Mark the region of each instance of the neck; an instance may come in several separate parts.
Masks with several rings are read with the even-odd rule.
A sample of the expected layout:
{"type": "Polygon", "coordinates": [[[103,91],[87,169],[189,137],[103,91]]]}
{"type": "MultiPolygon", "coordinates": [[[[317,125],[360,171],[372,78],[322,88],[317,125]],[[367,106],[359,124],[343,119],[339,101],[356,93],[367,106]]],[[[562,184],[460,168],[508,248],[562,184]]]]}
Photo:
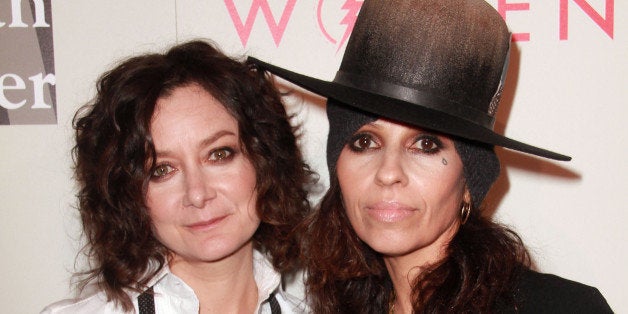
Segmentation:
{"type": "Polygon", "coordinates": [[[413,306],[412,293],[417,277],[427,268],[441,261],[446,255],[447,246],[457,231],[457,226],[449,231],[442,234],[435,242],[428,246],[405,254],[390,256],[383,256],[384,262],[392,282],[395,295],[392,306],[394,305],[394,313],[413,313],[413,306]]]}
{"type": "MultiPolygon", "coordinates": [[[[412,302],[411,298],[412,292],[412,284],[417,276],[419,276],[421,272],[421,267],[417,267],[417,265],[413,259],[400,257],[383,257],[390,277],[393,284],[394,294],[393,302],[390,307],[394,308],[394,313],[412,313],[412,302]]],[[[426,264],[417,264],[421,266],[426,264]]]]}
{"type": "Polygon", "coordinates": [[[252,243],[249,242],[235,253],[221,260],[209,262],[199,261],[190,261],[178,256],[172,256],[169,262],[169,266],[172,273],[182,279],[193,290],[199,301],[200,313],[253,313],[257,306],[258,291],[253,272],[253,252],[252,243]]]}

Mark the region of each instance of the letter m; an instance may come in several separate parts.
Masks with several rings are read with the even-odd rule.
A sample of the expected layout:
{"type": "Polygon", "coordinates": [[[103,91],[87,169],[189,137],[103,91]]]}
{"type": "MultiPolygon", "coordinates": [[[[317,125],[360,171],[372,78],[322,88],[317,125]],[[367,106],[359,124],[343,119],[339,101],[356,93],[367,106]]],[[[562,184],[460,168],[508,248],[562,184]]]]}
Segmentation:
{"type": "Polygon", "coordinates": [[[276,46],[279,46],[279,44],[285,31],[286,27],[296,3],[296,0],[287,0],[286,4],[279,20],[279,22],[276,22],[269,5],[268,0],[253,0],[245,22],[243,23],[237,10],[234,3],[234,0],[223,0],[226,6],[240,38],[243,46],[246,46],[258,12],[260,8],[265,19],[266,23],[270,30],[276,46]]]}
{"type": "MultiPolygon", "coordinates": [[[[614,0],[605,0],[605,17],[603,17],[595,11],[591,5],[585,0],[571,0],[576,4],[613,40],[614,18],[614,0]]],[[[568,40],[568,4],[569,0],[560,0],[560,19],[559,40],[568,40]]]]}

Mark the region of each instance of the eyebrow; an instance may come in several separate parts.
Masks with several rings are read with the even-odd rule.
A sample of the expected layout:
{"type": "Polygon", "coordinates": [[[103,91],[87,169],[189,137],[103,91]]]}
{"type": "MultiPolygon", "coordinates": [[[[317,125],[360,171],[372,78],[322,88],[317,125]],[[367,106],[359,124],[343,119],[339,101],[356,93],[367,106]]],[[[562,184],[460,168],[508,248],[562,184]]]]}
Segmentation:
{"type": "MultiPolygon", "coordinates": [[[[208,146],[212,144],[221,138],[225,137],[226,136],[237,136],[235,133],[227,130],[221,130],[206,138],[199,143],[198,147],[204,147],[208,146]]],[[[173,151],[167,150],[162,150],[160,151],[156,150],[156,156],[157,158],[161,157],[165,157],[171,155],[173,151]]]]}
{"type": "Polygon", "coordinates": [[[412,125],[397,121],[384,118],[380,118],[365,124],[361,126],[360,127],[356,132],[363,128],[363,127],[368,126],[372,127],[376,129],[381,129],[386,128],[386,126],[382,124],[382,120],[387,122],[396,124],[407,127],[413,129],[414,129],[421,133],[433,134],[434,135],[438,135],[441,133],[424,128],[412,125]]]}
{"type": "Polygon", "coordinates": [[[378,129],[384,128],[383,127],[380,122],[379,124],[380,119],[379,119],[372,121],[362,125],[357,129],[359,130],[366,126],[368,126],[378,129]]]}

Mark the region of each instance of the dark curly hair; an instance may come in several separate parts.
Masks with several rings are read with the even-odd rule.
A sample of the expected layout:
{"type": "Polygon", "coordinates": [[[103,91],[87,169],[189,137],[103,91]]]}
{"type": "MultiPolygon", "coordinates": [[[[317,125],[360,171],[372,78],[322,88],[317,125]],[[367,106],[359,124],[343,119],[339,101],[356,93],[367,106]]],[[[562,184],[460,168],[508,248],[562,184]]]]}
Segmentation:
{"type": "Polygon", "coordinates": [[[253,237],[255,247],[269,254],[275,268],[282,273],[293,271],[299,266],[300,234],[295,227],[310,210],[306,189],[314,177],[309,167],[303,160],[295,135],[298,128],[291,125],[278,93],[269,75],[244,63],[226,56],[211,44],[197,40],[174,46],[164,54],[147,54],[130,58],[101,76],[97,85],[97,94],[94,100],[77,111],[73,121],[76,139],[73,155],[75,163],[75,175],[79,185],[78,206],[87,243],[82,251],[90,258],[90,269],[80,273],[79,289],[83,289],[88,282],[96,279],[109,300],[113,300],[125,310],[132,310],[132,302],[123,290],[128,289],[140,292],[147,288],[146,283],[165,266],[168,251],[153,235],[145,201],[145,192],[156,155],[150,132],[150,124],[157,100],[170,94],[174,89],[192,84],[198,84],[220,102],[237,121],[243,150],[254,166],[256,174],[257,208],[261,223],[253,237]]]}
{"type": "MultiPolygon", "coordinates": [[[[413,313],[492,313],[497,308],[516,306],[514,298],[513,284],[520,273],[530,262],[529,256],[521,240],[512,230],[491,221],[473,209],[468,221],[462,226],[448,245],[446,257],[437,264],[427,266],[412,284],[413,313]]],[[[345,211],[337,176],[331,175],[330,189],[321,201],[320,209],[312,213],[303,223],[307,233],[303,254],[307,264],[306,294],[313,313],[387,313],[394,298],[393,285],[381,255],[361,241],[351,226],[345,211]]]]}

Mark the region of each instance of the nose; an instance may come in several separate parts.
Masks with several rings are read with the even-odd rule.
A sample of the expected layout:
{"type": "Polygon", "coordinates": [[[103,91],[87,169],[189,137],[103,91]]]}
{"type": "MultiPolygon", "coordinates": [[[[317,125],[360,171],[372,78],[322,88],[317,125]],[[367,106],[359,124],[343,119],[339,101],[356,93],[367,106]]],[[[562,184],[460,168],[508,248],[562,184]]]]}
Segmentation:
{"type": "Polygon", "coordinates": [[[407,175],[404,169],[403,160],[403,152],[396,150],[387,150],[389,149],[383,151],[380,157],[377,161],[378,163],[375,178],[377,184],[383,186],[389,186],[397,184],[405,185],[407,183],[408,179],[407,175]]]}
{"type": "Polygon", "coordinates": [[[203,208],[208,200],[213,199],[216,195],[216,191],[212,188],[211,183],[201,168],[195,168],[187,170],[185,174],[185,193],[183,201],[183,206],[192,206],[198,208],[203,208]]]}

